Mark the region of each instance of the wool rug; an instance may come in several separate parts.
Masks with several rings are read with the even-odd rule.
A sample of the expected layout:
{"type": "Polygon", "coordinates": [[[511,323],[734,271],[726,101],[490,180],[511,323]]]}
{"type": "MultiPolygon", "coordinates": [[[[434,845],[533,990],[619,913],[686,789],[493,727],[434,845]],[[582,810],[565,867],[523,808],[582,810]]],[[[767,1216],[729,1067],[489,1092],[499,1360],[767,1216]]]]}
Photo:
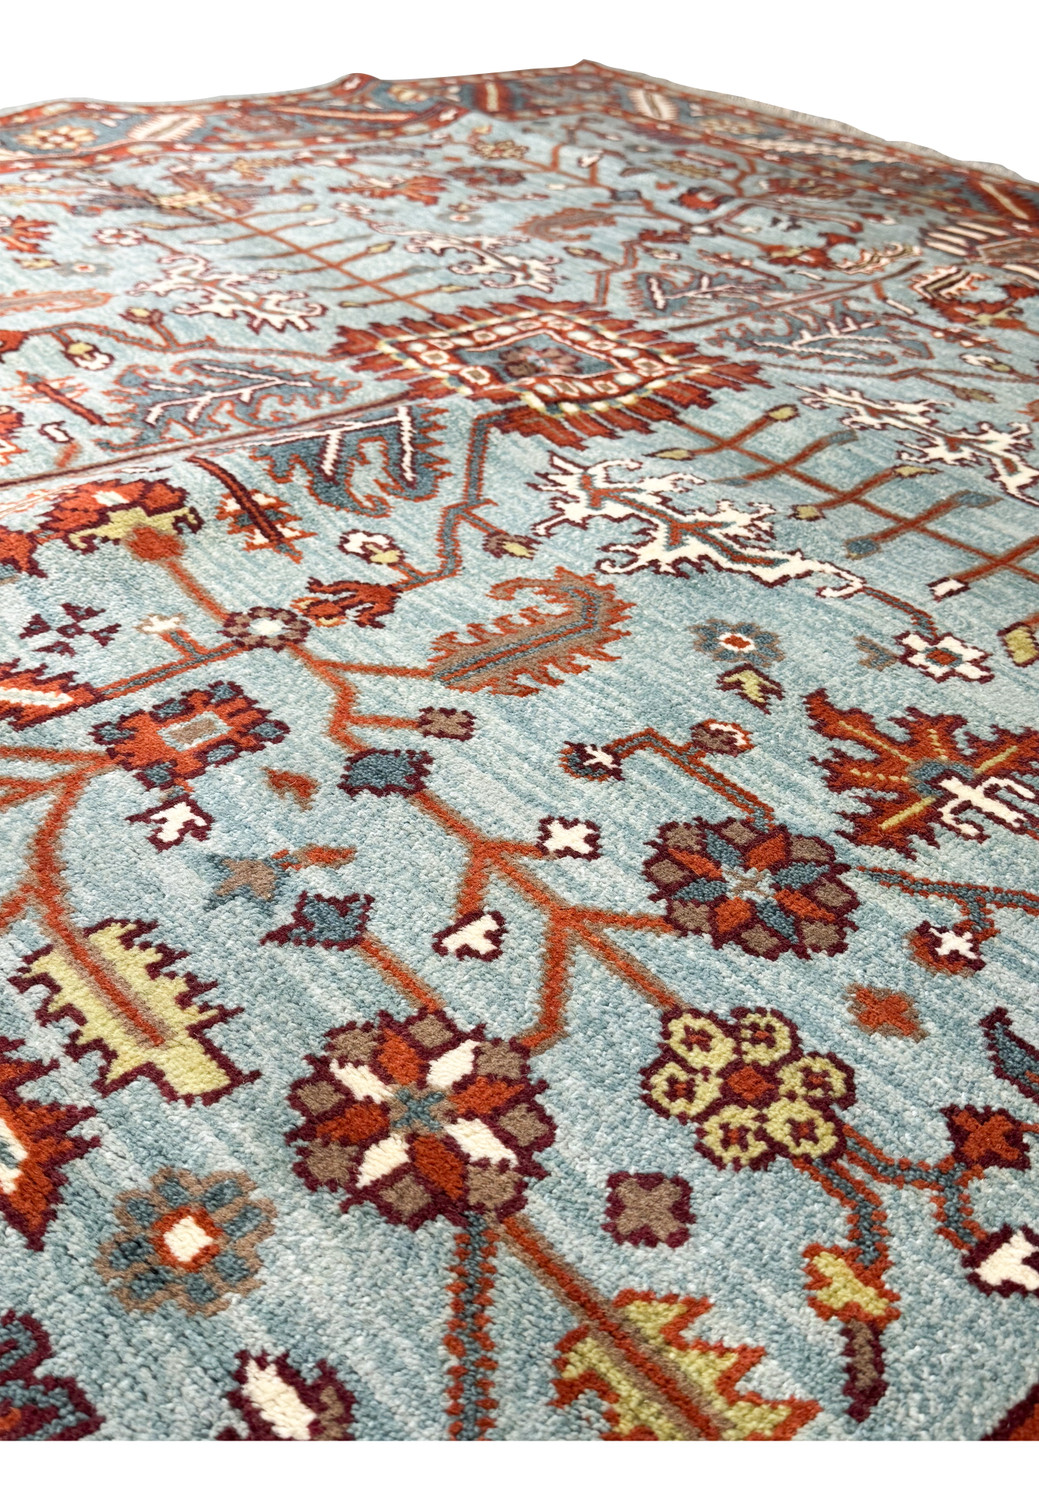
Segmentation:
{"type": "Polygon", "coordinates": [[[177,105],[47,104],[0,116],[0,566],[1,572],[0,1437],[9,1440],[719,1440],[1036,1439],[1039,1435],[1039,874],[1039,456],[1039,189],[999,167],[960,163],[822,121],[582,62],[573,68],[403,83],[356,75],[308,92],[177,105]]]}

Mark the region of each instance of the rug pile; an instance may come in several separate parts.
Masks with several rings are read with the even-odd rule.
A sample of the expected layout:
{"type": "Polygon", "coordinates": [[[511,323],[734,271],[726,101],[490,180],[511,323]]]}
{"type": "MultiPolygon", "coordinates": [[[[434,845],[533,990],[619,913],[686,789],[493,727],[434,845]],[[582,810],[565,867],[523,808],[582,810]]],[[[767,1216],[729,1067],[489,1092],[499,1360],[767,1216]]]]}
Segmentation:
{"type": "Polygon", "coordinates": [[[588,63],[556,70],[399,83],[357,75],[309,92],[181,105],[48,104],[0,116],[0,915],[0,1437],[11,1440],[1012,1439],[1039,1438],[1039,716],[1039,189],[1007,172],[588,63]]]}

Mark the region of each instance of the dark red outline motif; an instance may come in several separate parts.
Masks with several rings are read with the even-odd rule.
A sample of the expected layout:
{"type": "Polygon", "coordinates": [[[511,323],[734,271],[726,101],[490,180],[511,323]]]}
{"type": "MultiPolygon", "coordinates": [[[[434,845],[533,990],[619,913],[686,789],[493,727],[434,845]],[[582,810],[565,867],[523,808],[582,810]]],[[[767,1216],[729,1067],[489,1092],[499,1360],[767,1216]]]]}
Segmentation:
{"type": "MultiPolygon", "coordinates": [[[[261,1371],[273,1368],[279,1378],[294,1390],[305,1407],[313,1413],[307,1436],[313,1441],[331,1440],[350,1441],[355,1437],[351,1430],[355,1398],[339,1379],[337,1371],[324,1360],[317,1361],[317,1377],[309,1382],[290,1364],[286,1352],[271,1358],[264,1350],[254,1356],[246,1349],[238,1353],[233,1378],[237,1385],[227,1394],[227,1401],[241,1414],[248,1430],[246,1441],[292,1441],[281,1436],[247,1396],[246,1385],[249,1364],[255,1364],[261,1371]]],[[[242,1440],[240,1433],[229,1426],[217,1435],[217,1440],[242,1440]]]]}
{"type": "Polygon", "coordinates": [[[304,891],[298,897],[289,921],[265,934],[260,940],[261,945],[271,941],[276,944],[309,947],[321,947],[328,950],[344,951],[361,943],[364,939],[368,917],[374,898],[369,894],[352,893],[344,897],[335,897],[304,891]],[[314,922],[312,910],[308,910],[309,903],[317,903],[318,908],[325,907],[343,919],[353,916],[357,923],[357,929],[352,935],[341,938],[320,936],[314,922]]]}
{"type": "Polygon", "coordinates": [[[28,1153],[20,1167],[18,1184],[13,1191],[0,1192],[0,1212],[23,1236],[32,1250],[42,1250],[45,1232],[57,1214],[61,1189],[68,1181],[62,1168],[101,1144],[98,1137],[71,1136],[71,1129],[95,1115],[97,1110],[44,1102],[19,1095],[22,1086],[46,1077],[57,1069],[57,1062],[44,1063],[13,1056],[25,1042],[0,1036],[0,1124],[5,1124],[28,1153]]]}
{"type": "Polygon", "coordinates": [[[416,719],[416,728],[425,737],[458,741],[470,740],[475,732],[475,716],[469,710],[430,706],[419,709],[416,719]]]}
{"type": "Polygon", "coordinates": [[[978,1273],[982,1264],[1019,1234],[1030,1244],[1035,1247],[1032,1253],[1022,1258],[1021,1264],[1039,1275],[1039,1235],[1028,1226],[1023,1225],[1016,1229],[1005,1222],[999,1230],[981,1240],[964,1255],[963,1264],[968,1270],[968,1280],[979,1290],[987,1295],[996,1294],[1004,1298],[1014,1295],[1034,1296],[1039,1295],[1039,1288],[1030,1289],[1016,1281],[1004,1279],[994,1284],[983,1280],[978,1273]]]}
{"type": "Polygon", "coordinates": [[[215,820],[190,795],[184,795],[127,817],[126,822],[141,823],[150,829],[147,835],[148,841],[154,848],[161,851],[177,847],[190,837],[198,841],[206,841],[215,820]],[[184,806],[193,815],[191,820],[185,820],[176,835],[170,839],[162,839],[163,824],[157,815],[184,806]]]}
{"type": "Polygon", "coordinates": [[[567,818],[555,815],[547,815],[539,821],[536,842],[546,857],[551,859],[572,858],[584,861],[593,861],[599,858],[602,852],[600,847],[601,831],[600,826],[588,819],[576,818],[567,818]],[[549,850],[547,846],[550,835],[550,827],[554,824],[564,831],[569,831],[579,827],[585,828],[589,831],[586,839],[588,847],[583,853],[569,847],[558,850],[549,850]]]}
{"type": "Polygon", "coordinates": [[[235,681],[213,681],[204,687],[188,689],[179,696],[93,727],[92,737],[116,763],[137,777],[150,791],[183,786],[210,770],[222,768],[245,753],[255,753],[283,741],[290,732],[288,724],[273,719],[235,681]],[[181,749],[165,737],[165,732],[207,713],[222,723],[221,732],[181,749]],[[214,764],[209,757],[216,746],[227,747],[229,754],[214,764]]]}
{"type": "MultiPolygon", "coordinates": [[[[99,1075],[93,1086],[102,1095],[113,1094],[141,1076],[151,1080],[166,1100],[175,1101],[181,1097],[188,1106],[196,1101],[207,1107],[242,1085],[260,1078],[259,1070],[244,1073],[204,1034],[212,1027],[225,1022],[242,1013],[242,1008],[213,1005],[214,1014],[193,1023],[186,1029],[229,1079],[226,1085],[201,1095],[180,1095],[169,1084],[157,1065],[147,1060],[110,1083],[106,1076],[117,1054],[101,1037],[81,1045],[74,1036],[65,1041],[64,1047],[70,1057],[78,1061],[94,1050],[104,1059],[99,1075]]],[[[23,994],[36,986],[43,987],[47,996],[35,1012],[42,1026],[67,1018],[80,1028],[87,1024],[87,1018],[68,1000],[57,1012],[50,1009],[51,1000],[61,988],[49,974],[28,972],[36,962],[54,950],[54,944],[47,944],[27,955],[21,967],[8,981],[23,994]]],[[[217,981],[202,982],[189,972],[174,975],[166,972],[170,966],[188,956],[187,950],[175,950],[163,943],[147,943],[148,947],[160,956],[151,967],[150,978],[179,978],[185,987],[177,1002],[183,1006],[216,988],[217,981]]],[[[82,930],[86,939],[110,926],[126,926],[118,941],[129,951],[158,926],[157,921],[108,918],[82,930]]]]}
{"type": "Polygon", "coordinates": [[[991,1063],[996,1076],[1008,1081],[1025,1097],[1039,1104],[1039,1050],[1011,1029],[1011,1018],[1005,1007],[999,1006],[980,1020],[979,1026],[985,1036],[991,1063]],[[1019,1065],[1019,1070],[1012,1073],[1006,1064],[1005,1052],[1011,1054],[1019,1065]]]}
{"type": "Polygon", "coordinates": [[[1024,1171],[1029,1165],[1029,1148],[1023,1124],[1005,1110],[988,1106],[981,1107],[966,1104],[946,1106],[942,1111],[953,1146],[953,1157],[968,1168],[977,1171],[992,1167],[1024,1171]]]}
{"type": "Polygon", "coordinates": [[[433,756],[427,751],[395,749],[376,747],[355,754],[346,759],[342,776],[337,784],[340,790],[353,797],[366,793],[378,797],[397,795],[407,797],[423,790],[433,765],[433,756]],[[350,785],[348,779],[350,768],[362,766],[364,761],[379,757],[391,757],[407,769],[400,782],[381,786],[371,785],[350,785]]]}
{"type": "Polygon", "coordinates": [[[516,1040],[488,1039],[483,1024],[464,1032],[441,1011],[427,1011],[399,1020],[384,1011],[368,1024],[353,1023],[329,1031],[324,1052],[306,1057],[312,1071],[292,1084],[287,1102],[304,1120],[286,1135],[287,1144],[298,1147],[294,1170],[312,1192],[325,1187],[339,1197],[342,1211],[367,1202],[390,1222],[413,1229],[440,1216],[463,1228],[473,1214],[502,1220],[523,1208],[527,1184],[548,1174],[535,1158],[554,1141],[555,1126],[537,1098],[548,1085],[530,1078],[528,1050],[516,1040]],[[407,1147],[399,1164],[359,1186],[366,1152],[394,1137],[407,1147]],[[491,1133],[508,1154],[497,1158],[472,1156],[448,1132],[467,1123],[491,1133]],[[460,1076],[441,1087],[428,1085],[431,1065],[469,1043],[471,1056],[460,1076]],[[344,1067],[365,1070],[357,1093],[341,1076],[344,1067]]]}
{"type": "Polygon", "coordinates": [[[649,1248],[664,1245],[672,1249],[677,1248],[688,1241],[690,1228],[696,1220],[691,1210],[691,1189],[689,1183],[681,1176],[668,1176],[660,1172],[640,1173],[619,1171],[610,1174],[606,1182],[607,1196],[603,1227],[619,1244],[629,1244],[649,1248]],[[644,1192],[651,1192],[667,1185],[675,1190],[666,1210],[674,1220],[676,1227],[665,1236],[659,1236],[649,1223],[644,1222],[629,1233],[621,1233],[619,1221],[630,1206],[620,1197],[625,1185],[633,1183],[644,1192]]]}
{"type": "Polygon", "coordinates": [[[60,1406],[48,1398],[60,1392],[68,1414],[79,1419],[44,1440],[55,1441],[75,1441],[86,1437],[99,1429],[104,1420],[88,1400],[76,1381],[69,1377],[37,1374],[39,1364],[52,1358],[53,1352],[50,1339],[44,1327],[30,1314],[17,1314],[10,1309],[0,1317],[0,1441],[39,1440],[40,1431],[59,1417],[60,1406]],[[7,1365],[6,1360],[17,1350],[18,1340],[3,1332],[18,1323],[29,1336],[32,1347],[7,1365]],[[31,1406],[26,1404],[24,1387],[39,1395],[39,1405],[31,1406]],[[21,1386],[16,1401],[5,1393],[5,1386],[13,1382],[21,1386]]]}
{"type": "Polygon", "coordinates": [[[709,937],[715,949],[734,941],[750,955],[773,961],[789,951],[805,961],[820,953],[830,957],[847,949],[847,933],[857,927],[848,915],[860,905],[857,893],[839,877],[851,868],[837,859],[831,844],[813,835],[795,834],[779,823],[759,828],[746,819],[730,818],[720,824],[697,818],[690,821],[665,823],[648,843],[653,852],[643,863],[643,874],[655,890],[651,899],[665,902],[668,919],[680,934],[701,933],[709,937]],[[742,888],[762,879],[770,880],[768,901],[774,909],[772,921],[762,916],[758,901],[747,898],[742,888]],[[803,879],[805,867],[816,867],[811,879],[803,879]],[[780,879],[787,868],[792,872],[787,886],[780,879]],[[724,866],[711,850],[724,850],[724,866]]]}
{"type": "Polygon", "coordinates": [[[442,957],[454,956],[458,961],[472,957],[487,963],[501,956],[504,938],[507,932],[507,925],[501,911],[485,909],[474,909],[462,914],[458,919],[435,934],[432,940],[433,950],[442,957]],[[447,939],[463,931],[472,923],[484,917],[493,918],[497,926],[486,936],[491,950],[483,953],[475,946],[467,942],[451,947],[447,945],[447,939]]]}
{"type": "Polygon", "coordinates": [[[1009,1409],[994,1429],[981,1438],[985,1441],[1039,1441],[1039,1382],[1030,1389],[1022,1400],[1009,1409]]]}

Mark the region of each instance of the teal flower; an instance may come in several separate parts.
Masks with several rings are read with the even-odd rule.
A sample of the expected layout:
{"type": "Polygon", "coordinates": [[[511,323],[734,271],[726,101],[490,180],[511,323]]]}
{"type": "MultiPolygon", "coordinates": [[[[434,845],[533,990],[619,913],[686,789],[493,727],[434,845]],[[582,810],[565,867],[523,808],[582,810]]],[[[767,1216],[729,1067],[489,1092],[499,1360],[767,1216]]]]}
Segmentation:
{"type": "Polygon", "coordinates": [[[784,658],[777,635],[750,622],[731,623],[718,619],[713,619],[692,628],[696,649],[725,664],[746,664],[762,669],[784,658]]]}
{"type": "Polygon", "coordinates": [[[409,796],[423,789],[432,764],[432,758],[428,752],[396,749],[377,749],[363,752],[348,759],[338,786],[351,797],[367,791],[378,797],[393,794],[409,796]]]}
{"type": "Polygon", "coordinates": [[[272,1232],[276,1210],[269,1201],[250,1197],[255,1185],[245,1174],[219,1172],[200,1180],[183,1169],[163,1168],[146,1188],[123,1193],[116,1201],[115,1214],[122,1230],[101,1247],[96,1269],[128,1311],[152,1312],[165,1301],[176,1301],[187,1313],[209,1316],[227,1307],[233,1294],[246,1295],[259,1285],[260,1260],[255,1246],[272,1232]]]}

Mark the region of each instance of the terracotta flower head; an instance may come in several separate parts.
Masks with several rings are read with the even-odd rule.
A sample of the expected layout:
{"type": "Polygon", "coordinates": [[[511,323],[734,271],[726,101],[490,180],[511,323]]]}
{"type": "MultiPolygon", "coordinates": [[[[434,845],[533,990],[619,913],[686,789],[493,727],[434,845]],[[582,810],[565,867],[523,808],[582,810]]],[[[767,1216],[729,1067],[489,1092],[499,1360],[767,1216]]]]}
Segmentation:
{"type": "Polygon", "coordinates": [[[487,1040],[482,1026],[464,1033],[442,1014],[423,1013],[402,1022],[383,1012],[374,1023],[348,1025],[330,1032],[325,1053],[309,1060],[313,1070],[293,1086],[288,1101],[305,1119],[287,1138],[298,1147],[297,1172],[312,1191],[324,1186],[341,1195],[343,1210],[367,1201],[390,1221],[414,1229],[429,1219],[442,1216],[462,1225],[471,1214],[503,1218],[522,1207],[527,1183],[546,1175],[534,1155],[552,1142],[555,1129],[537,1097],[546,1085],[530,1081],[528,1053],[517,1041],[487,1040]]]}
{"type": "Polygon", "coordinates": [[[717,825],[701,819],[664,824],[650,843],[653,853],[644,863],[644,874],[657,891],[653,899],[665,901],[668,919],[680,932],[706,935],[717,949],[733,941],[752,955],[774,960],[788,951],[805,960],[815,953],[834,954],[845,949],[851,913],[859,904],[857,895],[840,877],[849,867],[837,861],[833,848],[819,837],[794,834],[781,824],[760,829],[747,820],[731,819],[717,825]]]}

